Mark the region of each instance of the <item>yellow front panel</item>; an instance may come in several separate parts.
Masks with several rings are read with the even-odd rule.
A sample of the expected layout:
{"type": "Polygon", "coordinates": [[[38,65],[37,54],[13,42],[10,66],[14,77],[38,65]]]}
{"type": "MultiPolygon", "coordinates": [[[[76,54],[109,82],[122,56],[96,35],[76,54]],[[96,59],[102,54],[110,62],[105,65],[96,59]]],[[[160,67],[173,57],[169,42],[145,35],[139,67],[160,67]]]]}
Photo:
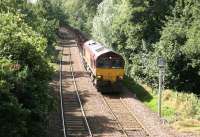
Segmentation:
{"type": "Polygon", "coordinates": [[[124,69],[119,69],[105,68],[96,68],[96,76],[101,76],[99,75],[103,76],[103,80],[108,80],[114,82],[116,81],[117,76],[124,76],[124,69]]]}

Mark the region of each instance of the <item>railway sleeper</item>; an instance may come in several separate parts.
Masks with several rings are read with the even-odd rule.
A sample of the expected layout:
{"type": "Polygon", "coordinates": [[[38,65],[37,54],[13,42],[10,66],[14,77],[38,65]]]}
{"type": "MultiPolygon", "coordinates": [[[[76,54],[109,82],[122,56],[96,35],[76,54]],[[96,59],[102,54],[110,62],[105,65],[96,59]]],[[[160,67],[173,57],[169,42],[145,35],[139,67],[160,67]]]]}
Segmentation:
{"type": "Polygon", "coordinates": [[[74,105],[75,104],[79,104],[78,101],[79,100],[75,100],[71,101],[64,101],[64,104],[69,105],[67,104],[71,105],[70,104],[74,105]]]}
{"type": "Polygon", "coordinates": [[[142,131],[144,129],[142,128],[124,128],[125,131],[142,131]]]}
{"type": "Polygon", "coordinates": [[[70,114],[74,112],[80,112],[82,110],[79,108],[74,107],[76,108],[66,108],[68,109],[63,112],[66,114],[70,114]]]}
{"type": "Polygon", "coordinates": [[[65,103],[70,103],[77,102],[77,98],[73,97],[68,97],[70,98],[66,98],[64,99],[64,103],[67,102],[65,103]]]}
{"type": "Polygon", "coordinates": [[[85,133],[79,132],[81,133],[67,133],[67,136],[70,137],[85,137],[89,136],[88,132],[86,130],[85,133]]]}
{"type": "Polygon", "coordinates": [[[85,123],[83,119],[70,119],[72,120],[67,120],[66,119],[65,124],[70,123],[85,123]]]}
{"type": "Polygon", "coordinates": [[[69,105],[64,105],[64,109],[67,113],[68,110],[75,110],[73,111],[77,110],[80,110],[80,106],[76,105],[73,106],[69,105]]]}
{"type": "Polygon", "coordinates": [[[67,133],[67,137],[69,136],[80,137],[78,136],[85,137],[89,135],[88,131],[84,129],[85,130],[68,130],[67,133]]]}
{"type": "Polygon", "coordinates": [[[64,104],[70,104],[68,103],[73,104],[78,104],[78,100],[76,99],[72,99],[74,100],[68,100],[64,101],[64,104]]]}
{"type": "Polygon", "coordinates": [[[81,118],[80,116],[70,115],[66,115],[65,118],[67,121],[74,121],[75,120],[84,121],[84,119],[81,115],[81,118]]]}
{"type": "Polygon", "coordinates": [[[80,105],[76,104],[71,104],[73,105],[69,104],[65,104],[64,107],[64,109],[67,108],[65,109],[70,108],[78,108],[76,109],[80,108],[80,105]]]}
{"type": "Polygon", "coordinates": [[[75,136],[76,137],[78,136],[87,137],[82,135],[89,135],[88,131],[85,129],[83,130],[70,130],[66,132],[68,132],[67,135],[75,136]]]}
{"type": "Polygon", "coordinates": [[[69,93],[64,93],[63,98],[66,99],[72,98],[76,98],[76,94],[73,92],[71,93],[67,92],[69,93]]]}
{"type": "Polygon", "coordinates": [[[69,100],[66,99],[66,101],[65,99],[63,103],[66,104],[70,103],[75,104],[73,103],[78,103],[78,99],[76,98],[69,98],[69,100]]]}
{"type": "Polygon", "coordinates": [[[85,130],[85,126],[83,125],[73,125],[75,124],[69,125],[71,124],[66,124],[66,128],[69,130],[85,130]]]}
{"type": "Polygon", "coordinates": [[[82,121],[66,121],[66,124],[75,124],[73,123],[83,125],[85,123],[82,121]]]}
{"type": "Polygon", "coordinates": [[[73,113],[77,112],[81,112],[81,109],[76,107],[67,107],[67,108],[64,112],[65,114],[69,114],[75,112],[73,113]]]}
{"type": "Polygon", "coordinates": [[[64,105],[73,106],[79,106],[81,105],[77,102],[64,102],[64,105]]]}
{"type": "Polygon", "coordinates": [[[142,137],[149,137],[149,135],[143,130],[138,131],[134,131],[130,130],[131,131],[124,131],[126,132],[128,136],[142,137]]]}

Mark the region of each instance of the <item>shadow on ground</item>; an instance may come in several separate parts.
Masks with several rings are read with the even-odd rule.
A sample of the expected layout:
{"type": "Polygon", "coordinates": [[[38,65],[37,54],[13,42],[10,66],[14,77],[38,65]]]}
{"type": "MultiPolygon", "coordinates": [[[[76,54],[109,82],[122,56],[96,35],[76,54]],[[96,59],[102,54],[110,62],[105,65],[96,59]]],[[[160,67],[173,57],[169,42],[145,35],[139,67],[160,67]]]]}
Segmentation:
{"type": "Polygon", "coordinates": [[[136,98],[143,102],[148,102],[152,100],[153,98],[153,96],[140,85],[133,79],[131,78],[126,76],[123,82],[123,83],[125,87],[126,88],[134,94],[135,94],[136,98]]]}
{"type": "MultiPolygon", "coordinates": [[[[99,115],[96,115],[92,116],[87,116],[87,120],[91,129],[91,132],[94,134],[108,134],[115,133],[119,130],[116,121],[113,120],[108,118],[109,117],[99,115]]],[[[63,94],[65,105],[64,104],[65,112],[65,122],[74,120],[75,121],[83,121],[79,123],[85,123],[85,121],[83,117],[81,116],[80,105],[77,103],[75,103],[79,101],[78,100],[74,90],[74,92],[66,92],[63,94]],[[71,106],[71,105],[72,104],[74,105],[71,106]]],[[[80,94],[81,102],[83,106],[85,105],[85,104],[92,95],[84,94],[80,94]]],[[[80,93],[88,92],[90,91],[85,90],[84,91],[80,91],[80,93]]],[[[86,112],[90,110],[89,108],[85,107],[86,112]]],[[[66,124],[66,129],[68,129],[68,124],[66,124]]],[[[95,111],[93,110],[91,110],[91,111],[95,111]]],[[[94,114],[96,113],[94,112],[93,112],[94,114]]],[[[76,134],[76,131],[75,132],[76,134]]]]}

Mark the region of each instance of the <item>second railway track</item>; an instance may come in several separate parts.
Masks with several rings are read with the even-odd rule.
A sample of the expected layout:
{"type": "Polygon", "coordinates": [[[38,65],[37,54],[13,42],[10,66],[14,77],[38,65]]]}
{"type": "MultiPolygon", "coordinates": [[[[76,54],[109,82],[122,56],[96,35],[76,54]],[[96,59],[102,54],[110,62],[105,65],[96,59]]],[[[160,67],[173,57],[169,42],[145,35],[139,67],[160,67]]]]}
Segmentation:
{"type": "Polygon", "coordinates": [[[119,95],[115,96],[102,96],[102,98],[107,106],[109,107],[110,111],[115,118],[121,128],[121,129],[123,133],[126,137],[150,137],[150,136],[147,131],[142,125],[136,118],[132,112],[129,109],[125,102],[123,102],[123,101],[119,95]]]}
{"type": "Polygon", "coordinates": [[[63,46],[62,51],[62,56],[60,62],[60,69],[61,67],[60,74],[60,92],[61,104],[61,108],[63,124],[63,131],[64,137],[91,137],[93,136],[90,129],[87,119],[85,115],[77,86],[76,81],[74,76],[73,67],[71,56],[70,46],[63,46]],[[64,83],[66,83],[71,86],[67,88],[67,92],[64,88],[65,88],[64,83]]]}

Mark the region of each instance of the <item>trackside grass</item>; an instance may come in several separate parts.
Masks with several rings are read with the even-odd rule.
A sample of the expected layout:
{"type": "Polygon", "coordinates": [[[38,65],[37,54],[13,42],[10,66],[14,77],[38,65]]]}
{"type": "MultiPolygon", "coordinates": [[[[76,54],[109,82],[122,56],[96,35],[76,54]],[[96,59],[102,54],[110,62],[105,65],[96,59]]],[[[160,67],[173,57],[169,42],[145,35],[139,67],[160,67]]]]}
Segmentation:
{"type": "MultiPolygon", "coordinates": [[[[163,91],[162,98],[162,117],[167,120],[170,124],[171,126],[180,131],[187,132],[195,132],[200,133],[200,100],[197,96],[197,95],[190,93],[179,92],[167,89],[163,91]]],[[[147,84],[138,83],[131,79],[126,77],[124,81],[124,85],[128,88],[131,89],[138,99],[141,101],[152,110],[152,111],[157,112],[157,89],[154,89],[149,86],[145,85],[147,84]]]]}

